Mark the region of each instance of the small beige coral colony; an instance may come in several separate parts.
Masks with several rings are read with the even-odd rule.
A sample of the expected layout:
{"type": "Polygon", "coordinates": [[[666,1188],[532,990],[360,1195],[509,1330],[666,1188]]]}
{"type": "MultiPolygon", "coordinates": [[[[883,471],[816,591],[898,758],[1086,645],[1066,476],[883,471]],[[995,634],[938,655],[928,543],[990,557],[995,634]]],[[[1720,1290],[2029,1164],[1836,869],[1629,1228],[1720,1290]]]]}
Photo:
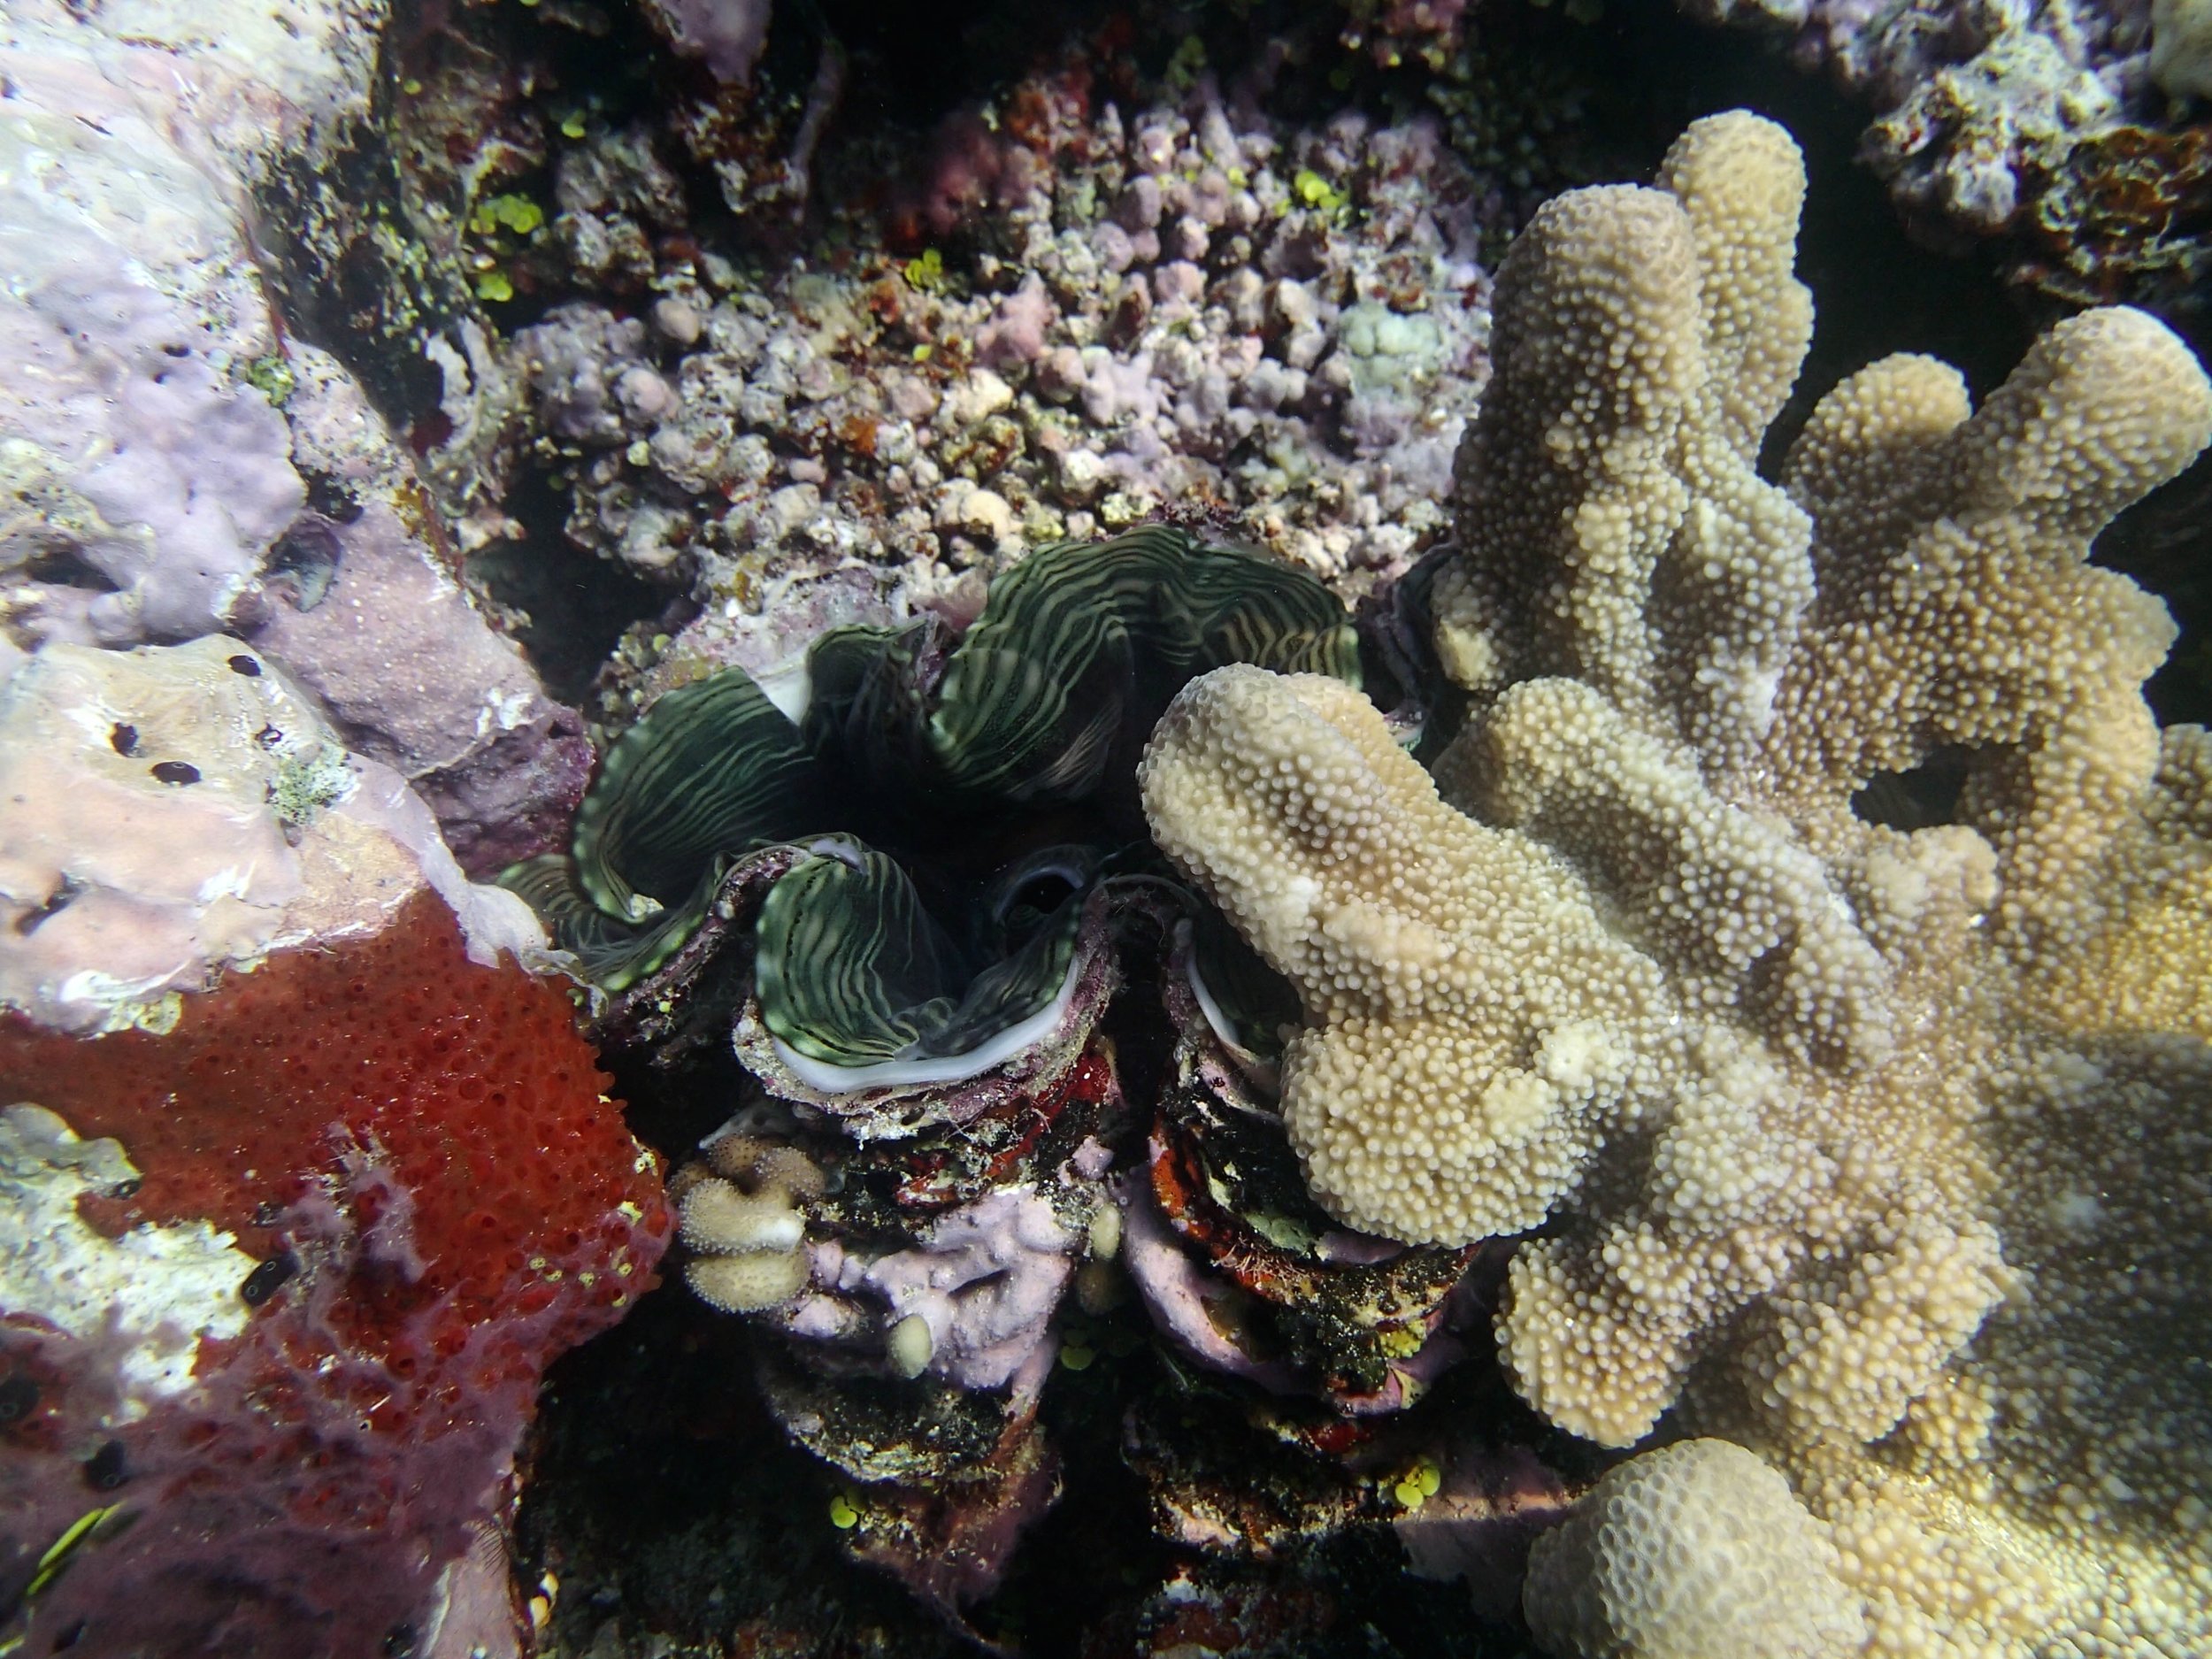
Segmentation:
{"type": "Polygon", "coordinates": [[[1494,381],[1456,463],[1459,554],[1436,588],[1435,646],[1472,711],[1431,778],[1404,755],[1365,699],[1334,681],[1229,667],[1191,684],[1159,727],[1141,772],[1157,841],[1301,992],[1308,1021],[1283,1063],[1285,1115],[1317,1195],[1347,1223],[1409,1240],[1459,1240],[1553,1225],[1518,1251],[1496,1335],[1514,1385],[1551,1422],[1608,1445],[1702,1436],[1631,1458],[1538,1548],[1526,1606],[1548,1646],[1584,1655],[2212,1654],[2212,1396],[2200,1371],[2212,1319],[2212,751],[2202,729],[2156,726],[2140,689],[2175,638],[2163,605],[2086,555],[2115,514],[2187,465],[2212,435],[2212,387],[2185,346],[2145,313],[2093,310],[2054,327],[1978,412],[1955,370],[1918,355],[1878,361],[1823,397],[1772,483],[1755,461],[1804,357],[1812,307],[1792,273],[1803,164],[1781,128],[1741,111],[1697,122],[1671,150],[1655,188],[1592,188],[1550,202],[1514,246],[1496,285],[1494,381]],[[1966,757],[1949,821],[1901,828],[1861,818],[1854,795],[1942,750],[1966,757]]]}

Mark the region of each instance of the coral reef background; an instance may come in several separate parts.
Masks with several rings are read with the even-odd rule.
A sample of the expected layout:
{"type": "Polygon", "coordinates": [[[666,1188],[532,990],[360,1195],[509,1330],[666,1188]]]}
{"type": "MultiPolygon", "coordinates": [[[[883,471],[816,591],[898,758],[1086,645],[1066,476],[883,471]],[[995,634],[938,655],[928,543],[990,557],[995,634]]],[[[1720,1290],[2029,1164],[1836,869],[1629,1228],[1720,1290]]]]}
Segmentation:
{"type": "MultiPolygon", "coordinates": [[[[1715,1606],[1758,1652],[2008,1652],[2079,1609],[2109,1527],[2117,1625],[2189,1652],[2187,1558],[2162,1554],[2198,1464],[2159,1439],[2189,1411],[2143,1341],[2100,1349],[2140,1431],[2099,1462],[2095,1412],[2061,1388],[2039,1420],[2001,1409],[2163,1255],[2086,1200],[2026,1123],[2094,1110],[2170,1149],[2177,1225],[2202,1166],[2202,1065],[2178,1044],[2196,1006],[2143,952],[2194,963],[2200,758],[2150,726],[2212,718],[2208,464],[2132,499],[2185,454],[2187,388],[2094,319],[2156,315],[2203,361],[2212,249],[2212,58],[2202,5],[1258,0],[1241,5],[322,0],[196,12],[24,0],[0,36],[0,1652],[503,1655],[1718,1653],[1715,1606]],[[500,871],[588,863],[622,768],[679,772],[648,712],[671,691],[757,681],[741,734],[816,741],[832,629],[933,719],[933,675],[1036,548],[1134,534],[1129,546],[1250,548],[1310,577],[1330,641],[1294,683],[1235,666],[1186,694],[1144,772],[1152,832],[1177,866],[1115,863],[1139,799],[1030,786],[949,829],[866,799],[909,876],[795,817],[660,895],[528,893],[559,943],[665,927],[649,964],[572,992],[500,871]],[[1645,373],[1694,511],[1738,530],[1733,598],[1591,580],[1559,629],[1539,576],[1550,505],[1642,512],[1539,465],[1539,315],[1603,309],[1562,191],[1658,178],[1690,206],[1713,303],[1760,316],[1721,402],[1645,373]],[[1424,1161],[1405,1024],[1394,932],[1307,937],[1256,899],[1223,777],[1344,742],[1343,788],[1394,803],[1369,862],[1429,891],[1456,951],[1524,924],[1544,941],[1491,967],[1577,984],[1608,1026],[1524,1015],[1528,1087],[1482,1097],[1511,1149],[1449,1191],[1424,1161]],[[853,918],[961,891],[987,852],[1017,872],[964,964],[1064,933],[1067,979],[1012,1067],[842,1106],[776,1048],[781,964],[850,969],[853,918]],[[2066,570],[1976,687],[1920,690],[1910,731],[1860,717],[1868,645],[1840,616],[1850,524],[1975,517],[2066,570]],[[1998,496],[1824,478],[1820,445],[1892,388],[1863,365],[1908,350],[1958,366],[1894,373],[1914,408],[2067,429],[2036,455],[2106,509],[2057,524],[1998,496]],[[1809,203],[1799,237],[1712,230],[1683,129],[1736,106],[1781,124],[1754,191],[1809,203]],[[1747,1151],[1813,1184],[1840,1139],[1870,1147],[1848,1202],[1765,1194],[1756,1250],[1717,1189],[1747,1151]],[[793,944],[796,883],[851,871],[835,926],[793,944]],[[1669,933],[1667,893],[1733,893],[1734,933],[1669,933]],[[1950,1364],[2024,1271],[2064,1291],[1950,1364]],[[2056,731],[2023,792],[1966,751],[2056,731]],[[2068,414],[2140,379],[2143,442],[2068,414]],[[1312,1029],[1284,1048],[1265,959],[1295,982],[1312,1029]],[[1944,1570],[1985,1641],[1919,1622],[1944,1570]],[[1825,1114],[1789,1132],[1758,1118],[1777,1075],[1825,1114]],[[1907,1327],[1869,1376],[1836,1356],[1884,1317],[1907,1327]],[[1670,1112],[1714,1079],[1754,1126],[1670,1112]],[[1640,1300],[1597,1266],[1649,1248],[1640,1300]],[[1660,1033],[1717,1009],[1694,1051],[1660,1033]],[[1990,1097],[2016,1132],[1975,1141],[1990,1097]]],[[[926,779],[898,720],[851,718],[835,757],[882,793],[926,779]]],[[[1721,340],[1733,324],[1661,299],[1616,337],[1721,340]]],[[[966,967],[884,1002],[944,1023],[966,967]]],[[[1636,261],[1653,292],[1695,265],[1659,228],[1636,261]]],[[[2141,1179],[2119,1131],[2087,1148],[2108,1190],[2141,1179]]],[[[1333,822],[1312,806],[1264,795],[1250,821],[1333,822]]]]}

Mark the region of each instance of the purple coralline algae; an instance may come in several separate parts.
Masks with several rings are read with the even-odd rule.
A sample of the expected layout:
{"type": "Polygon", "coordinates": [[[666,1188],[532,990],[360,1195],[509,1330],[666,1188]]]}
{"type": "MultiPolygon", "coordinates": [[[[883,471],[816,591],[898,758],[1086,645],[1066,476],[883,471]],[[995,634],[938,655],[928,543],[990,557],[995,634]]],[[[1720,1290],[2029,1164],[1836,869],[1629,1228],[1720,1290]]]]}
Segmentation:
{"type": "Polygon", "coordinates": [[[748,81],[765,44],[772,9],[767,0],[649,0],[646,11],[680,54],[703,61],[718,81],[741,84],[748,81]]]}
{"type": "Polygon", "coordinates": [[[485,876],[553,842],[580,797],[591,756],[576,711],[549,701],[518,646],[493,629],[456,578],[457,557],[426,491],[357,386],[326,355],[303,345],[293,350],[295,386],[288,403],[294,456],[323,485],[350,498],[340,515],[303,514],[289,528],[298,567],[266,580],[246,634],[285,664],[330,713],[354,749],[398,771],[433,809],[452,852],[472,874],[485,876]]]}
{"type": "Polygon", "coordinates": [[[1074,1268],[1072,1257],[1083,1236],[1064,1225],[1047,1199],[1033,1189],[1001,1188],[922,1227],[914,1248],[879,1258],[860,1271],[858,1284],[884,1304],[897,1369],[938,1376],[963,1388],[1034,1390],[1055,1350],[1048,1340],[1050,1321],[1074,1268]]]}
{"type": "Polygon", "coordinates": [[[0,137],[0,258],[10,276],[0,306],[0,442],[5,490],[0,549],[9,632],[20,641],[62,637],[117,644],[188,638],[223,626],[303,500],[303,484],[290,463],[286,423],[254,380],[255,365],[276,362],[279,342],[257,283],[240,209],[249,171],[309,124],[365,97],[365,64],[334,9],[280,51],[285,73],[263,81],[252,69],[257,45],[277,51],[278,30],[268,20],[128,42],[81,25],[62,7],[35,5],[13,10],[2,43],[11,113],[0,137]]]}
{"type": "Polygon", "coordinates": [[[125,42],[63,14],[23,13],[7,48],[15,113],[0,142],[17,148],[0,221],[13,280],[0,311],[13,369],[0,377],[0,433],[9,503],[0,533],[0,666],[50,639],[113,645],[192,638],[224,628],[257,641],[323,703],[357,752],[395,768],[430,801],[457,854],[479,874],[536,849],[573,808],[589,758],[576,715],[550,703],[516,647],[495,634],[455,580],[455,555],[409,454],[394,442],[349,374],[326,354],[286,336],[257,267],[246,199],[263,170],[363,104],[372,38],[352,12],[306,9],[282,35],[281,75],[261,74],[252,51],[268,20],[125,42]],[[329,511],[307,511],[311,482],[329,511]],[[66,165],[32,165],[58,152],[66,165]]]}

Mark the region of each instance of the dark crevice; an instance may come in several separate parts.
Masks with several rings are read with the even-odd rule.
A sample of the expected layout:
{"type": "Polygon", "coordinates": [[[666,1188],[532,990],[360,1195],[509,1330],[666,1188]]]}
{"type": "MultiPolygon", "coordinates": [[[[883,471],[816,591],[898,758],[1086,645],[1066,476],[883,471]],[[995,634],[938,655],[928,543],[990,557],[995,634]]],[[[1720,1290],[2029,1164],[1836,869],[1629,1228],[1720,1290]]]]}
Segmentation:
{"type": "Polygon", "coordinates": [[[2164,599],[2180,629],[2179,640],[2144,689],[2161,724],[2212,724],[2212,452],[2206,453],[2185,472],[2122,514],[2094,545],[2095,563],[2128,575],[2164,599]]]}
{"type": "Polygon", "coordinates": [[[30,580],[57,587],[73,588],[98,592],[117,592],[119,585],[88,561],[78,549],[69,546],[57,546],[42,549],[33,557],[24,571],[30,580]]]}
{"type": "Polygon", "coordinates": [[[569,503],[544,471],[533,465],[520,472],[504,505],[525,529],[519,539],[495,544],[470,558],[467,573],[497,603],[527,618],[510,630],[529,655],[551,697],[572,706],[583,704],[602,667],[626,628],[661,613],[670,602],[667,592],[609,559],[575,547],[564,530],[569,503]]]}
{"type": "Polygon", "coordinates": [[[1939,746],[1917,766],[1907,771],[1877,772],[1851,799],[1852,811],[1864,823],[1908,832],[1958,822],[1958,805],[1978,751],[1969,746],[1953,744],[1939,746]]]}

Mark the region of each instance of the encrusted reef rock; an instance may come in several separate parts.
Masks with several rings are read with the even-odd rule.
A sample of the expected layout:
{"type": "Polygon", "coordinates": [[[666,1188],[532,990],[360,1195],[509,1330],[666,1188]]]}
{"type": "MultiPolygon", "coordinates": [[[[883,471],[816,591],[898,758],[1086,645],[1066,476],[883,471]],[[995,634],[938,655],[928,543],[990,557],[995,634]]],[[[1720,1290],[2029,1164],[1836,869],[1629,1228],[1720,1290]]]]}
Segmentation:
{"type": "Polygon", "coordinates": [[[111,650],[52,641],[0,687],[0,1586],[14,1639],[100,1653],[370,1655],[424,1651],[464,1624],[494,1652],[514,1652],[502,1534],[518,1447],[549,1360],[616,1319],[647,1286],[670,1231],[652,1156],[631,1140],[563,992],[519,964],[543,940],[519,899],[465,880],[425,805],[392,769],[349,753],[273,661],[241,641],[211,635],[185,645],[111,650]]]}
{"type": "Polygon", "coordinates": [[[1823,398],[1771,483],[1755,464],[1809,337],[1809,304],[1790,272],[1802,165],[1782,130],[1740,112],[1692,127],[1651,188],[1577,190],[1540,211],[1499,273],[1491,389],[1458,457],[1459,550],[1433,588],[1437,653],[1470,707],[1431,780],[1361,698],[1329,683],[1230,667],[1193,682],[1163,720],[1141,772],[1156,838],[1302,995],[1307,1023],[1283,1056],[1283,1108],[1317,1197],[1354,1225],[1409,1240],[1455,1241],[1548,1225],[1518,1248],[1496,1326],[1508,1375],[1554,1424],[1617,1447],[1648,1434],[1670,1407],[1774,1463],[1829,1537],[1878,1653],[2192,1652],[2206,1647],[2208,1395],[2191,1370],[2207,1339],[2208,1011],[2198,988],[2212,928],[2212,745],[2197,728],[2158,729],[2139,693],[2174,636],[2162,605],[2085,555],[2114,514],[2186,465],[2212,435],[2212,386],[2179,341],[2138,311],[2093,311],[2055,327],[1978,412],[1947,366],[1910,355],[1875,363],[1823,398]]]}
{"type": "Polygon", "coordinates": [[[541,848],[546,832],[572,811],[589,759],[579,718],[546,697],[533,669],[461,590],[457,558],[414,465],[344,367],[292,332],[273,296],[250,194],[275,168],[318,166],[334,135],[366,111],[384,10],[364,0],[295,0],[270,8],[220,5],[176,18],[86,12],[42,3],[14,8],[0,35],[0,73],[13,90],[0,143],[0,260],[12,278],[0,301],[0,673],[50,641],[118,647],[238,632],[283,664],[334,714],[352,746],[419,785],[464,865],[481,874],[541,848]]]}
{"type": "Polygon", "coordinates": [[[2203,8],[2186,0],[2044,0],[2033,6],[1945,0],[1871,6],[1862,0],[1678,0],[1681,12],[1709,21],[1753,25],[1788,35],[1790,55],[1801,67],[1816,67],[1880,112],[1862,138],[1861,157],[1920,231],[1944,243],[1996,237],[2010,277],[2078,303],[2124,297],[2182,304],[2212,267],[2212,215],[2208,214],[2212,133],[2198,104],[2210,88],[2203,8]]]}
{"type": "Polygon", "coordinates": [[[526,908],[507,893],[468,883],[442,842],[432,815],[391,768],[350,753],[275,663],[239,641],[212,634],[185,645],[112,651],[56,641],[0,685],[0,1009],[66,1030],[162,1029],[177,1018],[180,993],[202,988],[224,967],[254,964],[271,950],[377,933],[419,888],[434,886],[469,924],[479,960],[544,942],[526,908]]]}
{"type": "Polygon", "coordinates": [[[0,1016],[0,1078],[11,1103],[0,1115],[0,1181],[12,1221],[0,1240],[0,1583],[30,1650],[367,1659],[396,1652],[441,1653],[440,1632],[489,1596],[483,1653],[517,1652],[501,1532],[512,1495],[515,1458],[548,1363],[616,1320],[649,1285],[669,1230],[652,1156],[632,1141],[561,992],[514,964],[474,964],[443,902],[421,890],[379,933],[289,950],[182,999],[172,1029],[80,1039],[0,1016]],[[86,1522],[56,1577],[40,1562],[86,1522]]]}
{"type": "Polygon", "coordinates": [[[128,641],[188,638],[223,626],[304,498],[282,418],[258,383],[282,357],[241,211],[246,178],[313,127],[365,105],[375,52],[365,5],[215,6],[190,16],[136,15],[112,31],[62,5],[31,0],[0,26],[0,71],[11,88],[9,121],[0,134],[0,259],[12,277],[0,322],[0,620],[8,634],[128,641]]]}
{"type": "Polygon", "coordinates": [[[552,843],[579,801],[592,758],[579,716],[549,698],[517,644],[494,629],[460,582],[461,556],[409,452],[396,442],[358,385],[327,352],[296,342],[289,349],[288,414],[295,460],[334,505],[332,513],[303,515],[287,538],[288,567],[265,584],[243,618],[256,644],[274,655],[330,712],[353,749],[399,772],[431,807],[457,859],[480,878],[552,843]]]}

